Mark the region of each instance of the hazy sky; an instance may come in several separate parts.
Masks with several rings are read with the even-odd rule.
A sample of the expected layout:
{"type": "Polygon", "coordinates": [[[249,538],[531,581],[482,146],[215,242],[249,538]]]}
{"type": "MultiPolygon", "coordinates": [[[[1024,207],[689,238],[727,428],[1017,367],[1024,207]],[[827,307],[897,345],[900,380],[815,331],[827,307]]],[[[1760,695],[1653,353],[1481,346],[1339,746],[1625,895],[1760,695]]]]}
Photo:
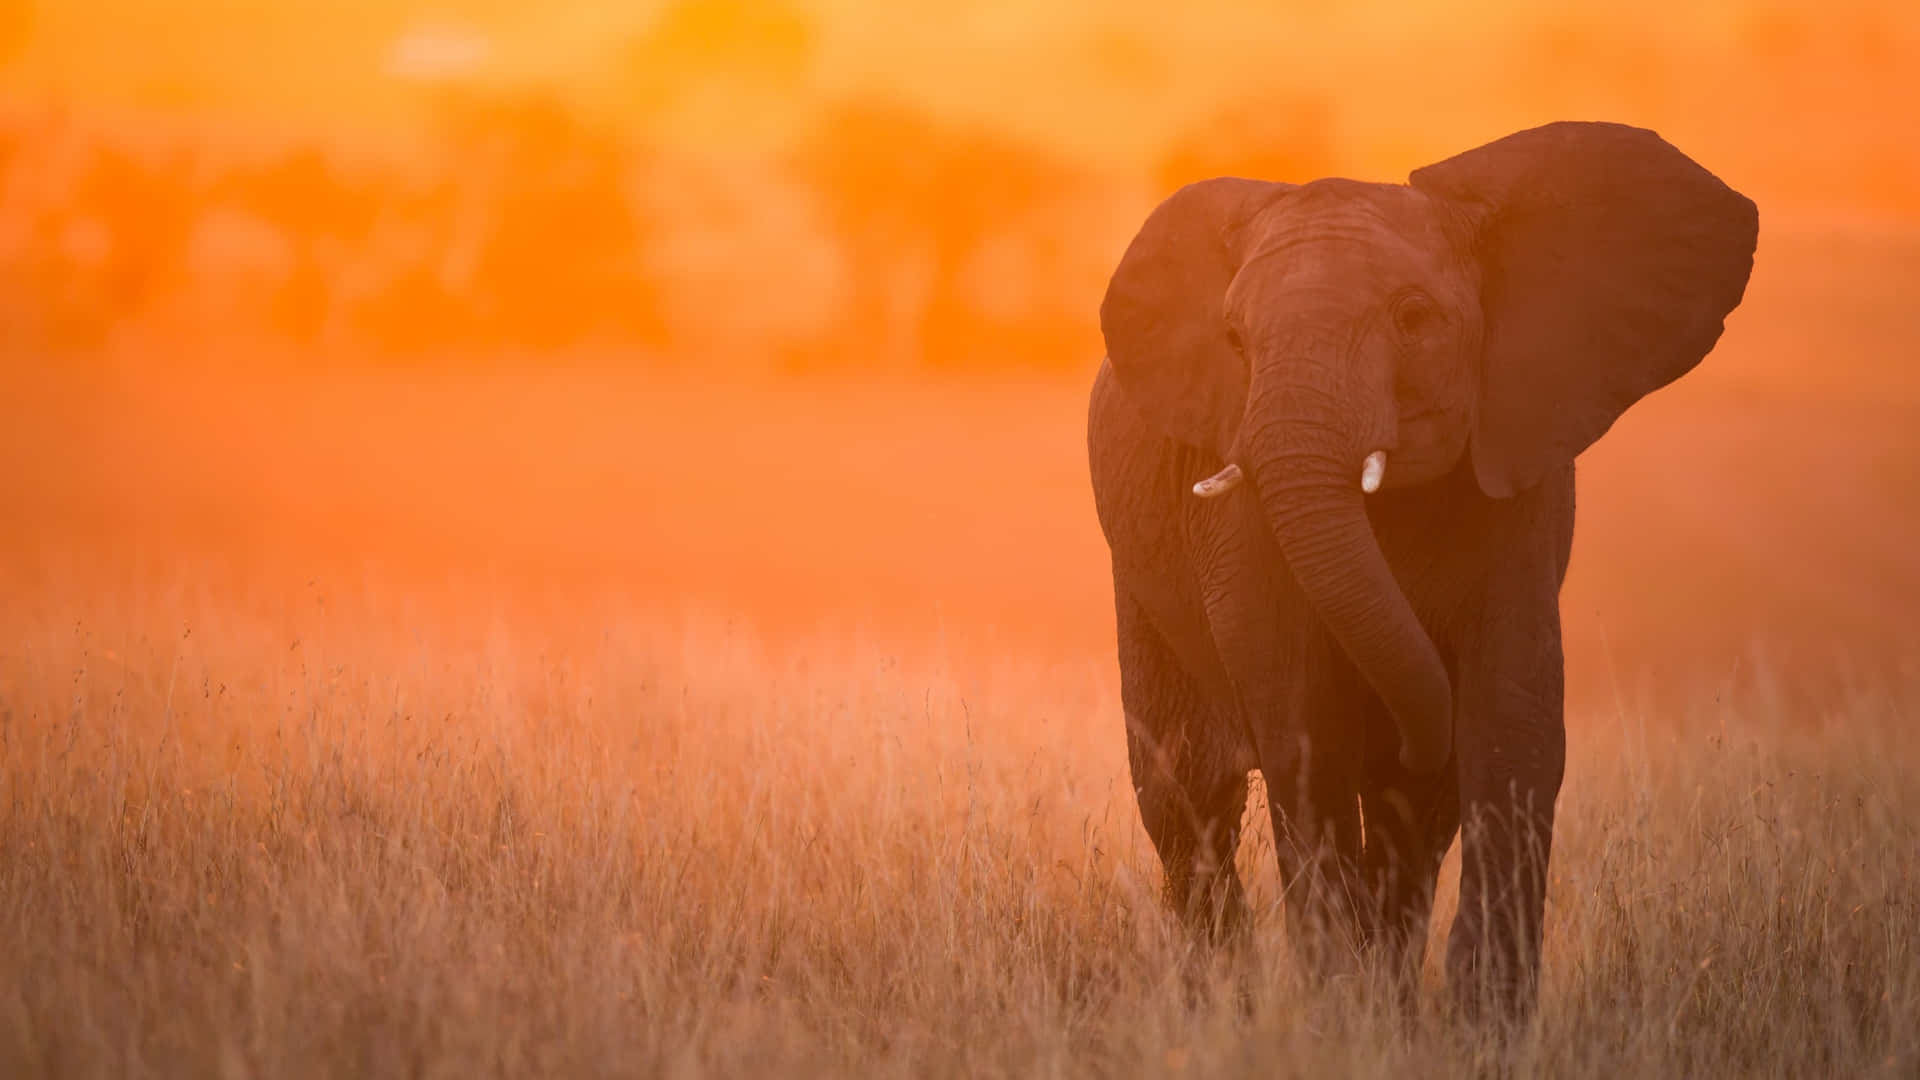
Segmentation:
{"type": "MultiPolygon", "coordinates": [[[[665,5],[505,0],[37,0],[30,35],[3,79],[12,89],[96,102],[153,104],[263,130],[406,131],[418,89],[393,76],[397,44],[411,34],[438,40],[411,60],[475,61],[488,78],[562,86],[583,103],[637,112],[675,137],[754,144],[800,128],[813,101],[853,93],[904,96],[1090,157],[1138,161],[1217,104],[1237,98],[1318,101],[1336,121],[1341,161],[1357,173],[1385,174],[1529,123],[1570,115],[1644,123],[1766,178],[1764,185],[1803,204],[1920,208],[1920,150],[1882,117],[1920,108],[1920,8],[1891,1],[1606,0],[1547,5],[1516,0],[1285,0],[1259,8],[1225,0],[1074,2],[1039,0],[923,0],[914,4],[845,0],[797,2],[805,22],[787,44],[802,61],[791,71],[732,70],[732,78],[696,79],[715,64],[698,46],[636,55],[634,47],[665,5]],[[673,106],[661,115],[659,87],[670,89],[673,106]]],[[[765,19],[753,0],[699,0],[732,27],[765,19]]]]}

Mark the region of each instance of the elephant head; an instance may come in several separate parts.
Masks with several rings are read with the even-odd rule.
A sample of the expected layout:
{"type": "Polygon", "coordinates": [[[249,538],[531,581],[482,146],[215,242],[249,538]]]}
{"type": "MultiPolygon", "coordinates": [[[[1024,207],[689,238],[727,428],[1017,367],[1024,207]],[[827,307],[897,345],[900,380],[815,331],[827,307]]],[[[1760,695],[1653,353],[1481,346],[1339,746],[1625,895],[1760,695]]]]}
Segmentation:
{"type": "Polygon", "coordinates": [[[1481,493],[1497,500],[1525,490],[1594,442],[1633,402],[1688,372],[1710,351],[1746,288],[1757,238],[1756,206],[1651,131],[1613,124],[1562,122],[1518,133],[1413,172],[1408,186],[1327,179],[1298,186],[1225,177],[1188,185],[1155,208],[1127,249],[1102,300],[1101,325],[1112,369],[1125,391],[1169,438],[1218,453],[1229,468],[1195,486],[1196,495],[1215,495],[1250,476],[1263,515],[1310,604],[1396,718],[1405,766],[1426,773],[1443,766],[1452,751],[1452,689],[1441,657],[1394,578],[1369,526],[1363,497],[1379,487],[1429,482],[1469,462],[1481,493]]]}

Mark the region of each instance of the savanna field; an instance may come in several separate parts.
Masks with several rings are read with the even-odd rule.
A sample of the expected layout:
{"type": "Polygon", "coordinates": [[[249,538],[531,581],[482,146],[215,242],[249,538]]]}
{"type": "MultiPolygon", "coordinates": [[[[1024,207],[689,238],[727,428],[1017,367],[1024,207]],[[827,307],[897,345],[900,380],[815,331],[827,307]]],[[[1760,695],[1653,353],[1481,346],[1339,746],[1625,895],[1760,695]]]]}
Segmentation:
{"type": "Polygon", "coordinates": [[[0,1072],[7,1076],[604,1075],[1442,1075],[1911,1076],[1920,1071],[1920,815],[1913,621],[1920,575],[1908,543],[1920,521],[1920,389],[1910,369],[1920,245],[1910,234],[1823,231],[1765,234],[1749,298],[1701,370],[1640,406],[1582,460],[1581,525],[1563,607],[1569,646],[1569,767],[1557,835],[1538,1023],[1503,1040],[1449,1022],[1438,967],[1454,896],[1449,859],[1418,1018],[1403,1024],[1367,977],[1306,986],[1287,959],[1270,835],[1257,800],[1240,858],[1260,912],[1252,952],[1206,971],[1196,997],[1180,976],[1183,940],[1156,907],[1159,871],[1128,790],[1104,550],[1093,519],[1084,456],[1085,370],[1062,376],[730,379],[622,374],[616,364],[549,373],[262,375],[240,354],[162,369],[131,339],[81,374],[9,373],[0,434],[0,1072]]]}

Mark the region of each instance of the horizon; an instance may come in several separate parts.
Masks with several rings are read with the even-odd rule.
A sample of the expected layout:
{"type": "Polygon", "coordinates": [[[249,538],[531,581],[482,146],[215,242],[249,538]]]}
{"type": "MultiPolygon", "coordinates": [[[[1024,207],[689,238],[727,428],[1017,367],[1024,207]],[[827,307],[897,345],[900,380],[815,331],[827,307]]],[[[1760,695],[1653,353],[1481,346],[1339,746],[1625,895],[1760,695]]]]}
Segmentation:
{"type": "Polygon", "coordinates": [[[493,2],[187,5],[162,14],[135,0],[70,0],[57,6],[10,0],[28,15],[0,74],[0,95],[23,101],[262,137],[326,140],[343,146],[416,145],[435,94],[457,85],[548,95],[672,152],[763,156],[812,124],[822,107],[840,100],[900,101],[963,125],[979,125],[1099,169],[1140,173],[1175,140],[1222,110],[1243,105],[1279,118],[1279,136],[1311,138],[1326,174],[1392,180],[1431,160],[1551,118],[1608,119],[1652,128],[1707,160],[1786,216],[1920,222],[1920,150],[1879,116],[1920,101],[1920,13],[1886,2],[1665,5],[1583,3],[1544,14],[1514,0],[1458,4],[1295,5],[1253,16],[1219,3],[1183,6],[1179,19],[1132,0],[1092,12],[1067,3],[916,6],[913,13],[846,0],[783,4],[712,0],[649,4],[612,13],[577,0],[518,10],[493,2]],[[438,32],[444,77],[401,78],[395,55],[438,32]]]}

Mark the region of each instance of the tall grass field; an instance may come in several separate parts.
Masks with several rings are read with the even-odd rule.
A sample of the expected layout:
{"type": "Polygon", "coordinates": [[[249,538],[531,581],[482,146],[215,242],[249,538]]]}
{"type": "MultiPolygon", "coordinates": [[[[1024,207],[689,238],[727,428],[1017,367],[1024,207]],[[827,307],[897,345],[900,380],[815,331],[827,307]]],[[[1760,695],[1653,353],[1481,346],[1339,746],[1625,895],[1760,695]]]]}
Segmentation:
{"type": "Polygon", "coordinates": [[[0,1076],[1406,1076],[1920,1076],[1920,676],[1912,618],[1920,606],[1920,397],[1911,372],[1913,247],[1859,244],[1770,249],[1721,347],[1697,373],[1641,404],[1581,461],[1581,520],[1563,606],[1568,646],[1568,777],[1557,822],[1539,1015],[1522,1031],[1465,1027],[1448,1018],[1439,962],[1456,892],[1449,858],[1416,1009],[1402,1017],[1367,973],[1309,984],[1288,957],[1281,894],[1256,781],[1240,860],[1258,915],[1246,950],[1198,962],[1158,906],[1159,874],[1129,790],[1113,653],[1110,581],[1085,479],[1083,378],[1039,377],[718,381],[588,372],[415,376],[357,368],[305,375],[161,365],[138,347],[85,375],[8,374],[0,433],[0,1076]]]}

